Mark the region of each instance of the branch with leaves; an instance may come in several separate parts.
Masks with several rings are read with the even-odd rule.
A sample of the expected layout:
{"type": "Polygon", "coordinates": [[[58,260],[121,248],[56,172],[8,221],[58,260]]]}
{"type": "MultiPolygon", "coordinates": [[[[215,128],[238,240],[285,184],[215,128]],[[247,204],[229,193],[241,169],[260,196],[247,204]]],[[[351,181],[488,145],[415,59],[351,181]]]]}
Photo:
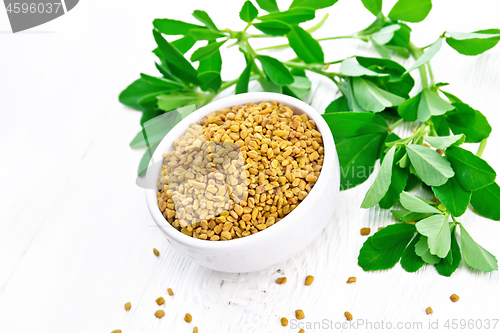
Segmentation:
{"type": "Polygon", "coordinates": [[[333,81],[342,95],[330,103],[323,116],[334,135],[341,171],[341,186],[343,190],[357,186],[367,180],[380,158],[381,167],[362,204],[363,209],[378,206],[387,210],[399,204],[402,208],[390,210],[398,222],[378,231],[364,242],[357,262],[365,270],[378,270],[392,268],[400,261],[403,268],[410,272],[416,271],[426,263],[434,265],[440,274],[448,276],[455,271],[463,257],[468,266],[487,272],[498,269],[496,258],[475,242],[457,219],[471,206],[479,215],[500,221],[500,186],[495,182],[496,173],[481,156],[492,128],[483,114],[443,89],[449,83],[436,83],[430,61],[441,48],[444,41],[462,55],[478,55],[494,47],[500,39],[500,29],[488,29],[470,33],[442,32],[435,41],[424,47],[417,47],[411,41],[411,29],[406,22],[416,23],[425,19],[432,8],[431,0],[399,0],[386,17],[382,12],[382,0],[361,0],[365,7],[377,18],[366,28],[350,35],[315,39],[311,34],[322,26],[328,15],[308,29],[301,27],[303,23],[315,19],[316,10],[334,5],[337,0],[294,0],[288,9],[280,10],[275,0],[255,0],[260,9],[249,0],[243,3],[239,16],[245,25],[243,30],[219,29],[206,12],[196,9],[192,16],[201,23],[196,24],[170,19],[153,20],[153,35],[158,47],[153,51],[159,60],[156,64],[160,77],[143,74],[120,94],[120,102],[142,112],[141,124],[143,128],[130,143],[132,148],[148,148],[139,168],[139,174],[144,171],[156,146],[171,128],[193,110],[189,105],[204,106],[221,92],[234,86],[235,94],[247,92],[250,81],[257,81],[265,91],[277,92],[304,99],[312,87],[307,72],[320,74],[333,81]],[[347,38],[359,40],[371,44],[381,58],[354,56],[333,61],[325,61],[321,41],[347,38]],[[246,66],[239,77],[224,82],[221,77],[222,62],[221,47],[238,47],[246,66]],[[288,38],[288,43],[254,50],[251,41],[257,38],[283,37],[288,38]],[[291,47],[297,58],[282,61],[263,53],[271,49],[291,47]],[[392,132],[407,121],[416,125],[412,136],[402,138],[392,132]],[[422,87],[414,97],[409,96],[416,83],[409,73],[418,69],[422,87]],[[418,185],[429,192],[430,201],[410,193],[418,185]],[[481,143],[476,154],[460,147],[464,143],[481,143]],[[414,57],[414,63],[408,68],[403,67],[397,60],[414,57]],[[172,41],[167,41],[166,36],[182,36],[172,41]],[[185,54],[195,47],[188,60],[185,54]],[[340,64],[337,71],[332,70],[334,64],[340,64]],[[460,245],[456,239],[460,228],[460,245]]]}

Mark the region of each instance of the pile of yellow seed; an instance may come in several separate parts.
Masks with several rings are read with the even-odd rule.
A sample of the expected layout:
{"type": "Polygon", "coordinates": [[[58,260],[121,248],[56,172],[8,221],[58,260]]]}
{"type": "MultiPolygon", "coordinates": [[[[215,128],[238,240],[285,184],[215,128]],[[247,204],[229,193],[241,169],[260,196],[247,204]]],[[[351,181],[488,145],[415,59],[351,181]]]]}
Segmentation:
{"type": "Polygon", "coordinates": [[[297,115],[288,107],[273,101],[237,106],[215,112],[202,119],[199,124],[192,124],[184,135],[173,142],[174,150],[163,155],[164,161],[158,184],[159,191],[157,195],[158,205],[166,220],[179,231],[194,238],[216,241],[245,237],[270,227],[296,208],[299,203],[307,196],[317,180],[323,164],[324,152],[322,137],[315,124],[306,114],[297,115]]]}

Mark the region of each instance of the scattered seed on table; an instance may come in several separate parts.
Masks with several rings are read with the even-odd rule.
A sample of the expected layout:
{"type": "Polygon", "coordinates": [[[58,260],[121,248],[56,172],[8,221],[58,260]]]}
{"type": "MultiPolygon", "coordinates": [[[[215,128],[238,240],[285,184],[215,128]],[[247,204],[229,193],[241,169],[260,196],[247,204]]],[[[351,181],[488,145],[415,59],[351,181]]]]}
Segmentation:
{"type": "Polygon", "coordinates": [[[284,327],[288,326],[288,319],[284,317],[282,317],[281,320],[282,327],[283,325],[284,327]]]}
{"type": "Polygon", "coordinates": [[[297,310],[296,309],[295,314],[297,319],[300,320],[304,319],[305,317],[303,310],[299,310],[301,309],[297,310]]]}
{"type": "Polygon", "coordinates": [[[165,316],[165,312],[162,310],[158,310],[155,312],[155,316],[158,318],[161,318],[165,316]]]}
{"type": "Polygon", "coordinates": [[[347,281],[345,282],[349,284],[352,283],[356,282],[356,277],[349,277],[347,281]]]}
{"type": "Polygon", "coordinates": [[[347,320],[349,321],[353,320],[353,317],[351,313],[346,311],[344,314],[347,320]]]}
{"type": "Polygon", "coordinates": [[[301,333],[305,333],[304,329],[302,329],[298,332],[301,333]]]}
{"type": "Polygon", "coordinates": [[[161,306],[162,305],[166,302],[165,301],[163,297],[158,297],[160,298],[156,299],[156,303],[161,306]]]}
{"type": "Polygon", "coordinates": [[[184,318],[184,320],[188,323],[190,323],[192,320],[192,315],[188,313],[187,312],[184,318]]]}
{"type": "Polygon", "coordinates": [[[174,294],[171,288],[168,288],[168,291],[167,289],[169,296],[173,296],[174,294]]]}
{"type": "Polygon", "coordinates": [[[366,228],[361,228],[360,230],[360,234],[364,236],[365,235],[369,235],[371,230],[370,228],[364,227],[366,228]]]}
{"type": "Polygon", "coordinates": [[[287,278],[285,277],[280,277],[282,278],[278,278],[276,281],[277,284],[283,284],[287,282],[287,278]]]}
{"type": "Polygon", "coordinates": [[[193,333],[198,333],[198,328],[196,325],[193,329],[193,333]]]}
{"type": "Polygon", "coordinates": [[[457,302],[459,300],[459,296],[455,294],[452,294],[450,297],[451,301],[453,302],[457,302]]]}
{"type": "Polygon", "coordinates": [[[115,330],[110,333],[121,333],[123,332],[119,329],[115,330]]]}
{"type": "Polygon", "coordinates": [[[159,251],[155,248],[153,248],[154,255],[158,257],[160,255],[159,251]]]}
{"type": "Polygon", "coordinates": [[[306,286],[310,286],[313,282],[314,280],[314,276],[310,275],[309,274],[306,278],[305,283],[306,286]]]}
{"type": "Polygon", "coordinates": [[[126,311],[129,311],[131,308],[131,304],[132,303],[129,302],[125,303],[124,307],[126,311]]]}
{"type": "Polygon", "coordinates": [[[434,313],[433,312],[433,311],[431,307],[427,307],[429,308],[425,308],[427,309],[425,310],[427,315],[434,313]]]}

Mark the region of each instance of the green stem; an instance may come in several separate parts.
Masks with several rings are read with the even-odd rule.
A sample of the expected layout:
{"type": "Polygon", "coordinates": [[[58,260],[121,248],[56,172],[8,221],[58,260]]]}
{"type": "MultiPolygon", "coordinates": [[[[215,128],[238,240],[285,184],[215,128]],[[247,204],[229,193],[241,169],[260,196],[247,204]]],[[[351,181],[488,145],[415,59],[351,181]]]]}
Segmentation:
{"type": "Polygon", "coordinates": [[[245,27],[243,31],[246,32],[246,31],[252,24],[252,22],[249,22],[246,27],[245,27]]]}
{"type": "Polygon", "coordinates": [[[395,128],[396,128],[405,122],[406,121],[402,118],[398,120],[388,127],[389,131],[393,132],[395,128]]]}
{"type": "Polygon", "coordinates": [[[247,36],[249,37],[247,38],[269,38],[276,37],[276,36],[261,34],[252,34],[247,36]]]}
{"type": "Polygon", "coordinates": [[[315,25],[308,29],[306,29],[307,32],[312,33],[319,29],[325,22],[329,16],[329,15],[327,12],[324,17],[315,25]]]}
{"type": "Polygon", "coordinates": [[[433,90],[437,91],[436,84],[435,86],[435,81],[433,72],[432,67],[429,60],[429,62],[426,64],[429,75],[430,81],[430,86],[433,90]]]}
{"type": "MultiPolygon", "coordinates": [[[[335,36],[333,37],[329,37],[317,39],[315,40],[319,42],[321,41],[332,40],[340,39],[353,38],[357,38],[359,37],[351,36],[335,36]]],[[[287,43],[288,44],[280,44],[278,45],[265,47],[257,49],[257,51],[282,48],[288,47],[291,46],[287,43]]]]}
{"type": "MultiPolygon", "coordinates": [[[[410,53],[414,58],[416,60],[421,57],[423,53],[423,49],[416,47],[411,41],[408,45],[408,50],[410,53]]],[[[421,79],[421,83],[423,88],[427,88],[428,86],[428,80],[426,71],[425,64],[421,66],[420,65],[419,70],[421,79]]]]}
{"type": "Polygon", "coordinates": [[[336,36],[332,37],[328,37],[316,39],[316,41],[320,42],[321,41],[331,40],[344,39],[353,38],[357,38],[359,37],[351,36],[336,36]]]}
{"type": "Polygon", "coordinates": [[[481,157],[486,147],[487,142],[487,138],[486,138],[481,141],[480,145],[476,154],[476,156],[481,157]]]}
{"type": "Polygon", "coordinates": [[[233,85],[237,83],[239,79],[238,77],[237,79],[236,79],[229,81],[228,81],[223,84],[222,84],[217,93],[219,93],[223,91],[233,85]]]}
{"type": "Polygon", "coordinates": [[[337,77],[346,77],[343,74],[335,72],[327,72],[323,70],[325,66],[324,64],[309,64],[290,62],[284,62],[284,64],[290,67],[304,69],[323,75],[331,79],[336,76],[337,77]]]}
{"type": "Polygon", "coordinates": [[[256,49],[256,51],[261,51],[265,50],[274,49],[284,48],[289,46],[289,44],[279,44],[281,45],[270,46],[256,49]]]}

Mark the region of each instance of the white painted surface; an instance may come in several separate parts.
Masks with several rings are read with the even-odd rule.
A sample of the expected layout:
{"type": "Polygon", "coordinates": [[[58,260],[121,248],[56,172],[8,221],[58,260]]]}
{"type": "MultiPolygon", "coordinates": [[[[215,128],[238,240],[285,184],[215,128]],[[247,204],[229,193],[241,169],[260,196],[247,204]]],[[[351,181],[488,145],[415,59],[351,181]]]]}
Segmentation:
{"type": "MultiPolygon", "coordinates": [[[[186,1],[182,3],[171,1],[105,1],[85,0],[63,17],[24,33],[10,35],[6,12],[0,9],[0,149],[2,156],[0,169],[0,332],[109,332],[118,328],[125,332],[190,332],[195,324],[204,332],[298,332],[298,328],[280,327],[279,318],[285,316],[292,320],[295,309],[303,309],[306,315],[304,322],[327,320],[344,323],[343,311],[350,311],[355,318],[378,322],[422,322],[425,331],[430,320],[439,320],[440,331],[447,319],[499,319],[499,273],[477,273],[463,266],[450,278],[439,276],[433,267],[426,267],[413,275],[397,267],[386,272],[365,273],[357,264],[358,251],[365,239],[358,234],[363,225],[373,229],[393,222],[388,213],[379,209],[363,210],[359,208],[368,183],[342,194],[336,217],[318,240],[295,258],[262,272],[238,275],[214,272],[186,261],[173,251],[150,217],[145,204],[143,190],[135,186],[135,172],[141,153],[130,149],[128,143],[139,129],[139,113],[125,108],[117,102],[117,94],[141,72],[155,73],[151,51],[154,47],[150,23],[156,16],[190,20],[193,9],[206,9],[220,27],[244,28],[236,15],[241,5],[240,1],[186,1]],[[158,307],[153,300],[164,295],[166,316],[159,321],[152,315],[158,307]],[[309,273],[317,277],[311,287],[302,284],[309,273]],[[289,279],[286,285],[275,285],[274,280],[283,274],[289,279]],[[449,297],[453,292],[462,297],[458,303],[451,303],[449,297]],[[194,316],[190,325],[182,320],[187,311],[194,316]],[[356,276],[359,281],[348,286],[345,282],[349,276],[356,276]],[[122,304],[132,302],[132,310],[126,314],[122,304]],[[434,314],[426,317],[424,308],[433,306],[434,314]],[[166,290],[173,287],[175,297],[166,297],[166,290]],[[153,246],[161,251],[158,259],[152,253],[153,246]]],[[[494,129],[483,157],[496,169],[500,171],[500,159],[497,146],[500,142],[500,91],[499,46],[478,57],[461,56],[445,45],[433,61],[437,80],[452,83],[448,90],[485,114],[494,129]]],[[[427,45],[445,30],[466,32],[498,26],[498,4],[494,0],[462,1],[436,0],[433,10],[424,23],[413,25],[415,45],[427,45]]],[[[315,35],[319,37],[351,33],[368,25],[373,16],[358,1],[342,0],[331,9],[329,22],[315,35]]],[[[500,256],[500,223],[480,218],[469,212],[461,219],[474,239],[495,255],[500,256]]],[[[350,41],[323,42],[327,60],[340,59],[353,53],[370,54],[365,45],[350,41]]],[[[322,110],[336,94],[333,85],[316,79],[311,97],[313,107],[322,110]]],[[[225,65],[224,77],[230,79],[243,68],[243,60],[237,49],[230,49],[223,58],[225,65]]],[[[306,329],[307,333],[338,331],[306,329]]],[[[387,331],[358,327],[357,331],[387,331]]],[[[386,14],[394,0],[383,6],[386,14]]],[[[289,56],[292,51],[283,51],[278,55],[289,56]]]]}

